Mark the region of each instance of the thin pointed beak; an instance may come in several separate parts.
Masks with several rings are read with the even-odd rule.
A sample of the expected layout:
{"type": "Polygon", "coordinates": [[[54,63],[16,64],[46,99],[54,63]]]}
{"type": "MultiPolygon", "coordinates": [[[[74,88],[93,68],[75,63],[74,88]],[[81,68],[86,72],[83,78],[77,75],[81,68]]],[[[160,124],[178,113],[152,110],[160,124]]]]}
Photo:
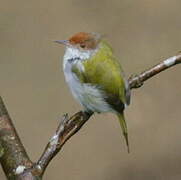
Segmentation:
{"type": "Polygon", "coordinates": [[[53,42],[61,44],[65,45],[68,45],[69,43],[69,41],[67,40],[57,40],[53,42]]]}

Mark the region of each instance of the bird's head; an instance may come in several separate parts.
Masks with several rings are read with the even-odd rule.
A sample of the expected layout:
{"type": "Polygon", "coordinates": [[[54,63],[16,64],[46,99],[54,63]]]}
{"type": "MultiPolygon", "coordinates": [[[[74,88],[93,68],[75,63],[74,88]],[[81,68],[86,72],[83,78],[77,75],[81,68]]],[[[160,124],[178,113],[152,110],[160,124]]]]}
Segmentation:
{"type": "Polygon", "coordinates": [[[97,33],[92,33],[81,32],[77,33],[71,37],[67,40],[59,40],[54,42],[59,43],[65,45],[66,47],[75,48],[81,51],[86,51],[95,50],[98,46],[99,43],[101,39],[101,36],[97,33]]]}

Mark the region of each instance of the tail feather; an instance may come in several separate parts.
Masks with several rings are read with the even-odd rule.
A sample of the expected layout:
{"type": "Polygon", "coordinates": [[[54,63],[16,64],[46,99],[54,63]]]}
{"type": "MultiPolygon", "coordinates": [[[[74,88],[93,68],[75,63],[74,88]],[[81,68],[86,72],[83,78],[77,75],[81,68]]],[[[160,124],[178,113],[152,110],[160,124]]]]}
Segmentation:
{"type": "Polygon", "coordinates": [[[123,112],[119,114],[118,115],[119,121],[121,126],[124,137],[126,142],[128,154],[130,151],[129,145],[128,134],[127,125],[124,117],[124,113],[123,112]]]}

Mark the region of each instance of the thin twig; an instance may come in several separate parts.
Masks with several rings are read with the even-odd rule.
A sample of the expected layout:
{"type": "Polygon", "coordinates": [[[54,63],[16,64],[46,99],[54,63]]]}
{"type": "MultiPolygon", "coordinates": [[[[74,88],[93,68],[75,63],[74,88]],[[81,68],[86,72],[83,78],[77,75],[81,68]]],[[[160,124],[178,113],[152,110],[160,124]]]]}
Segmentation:
{"type": "Polygon", "coordinates": [[[171,57],[165,60],[149,69],[141,73],[140,74],[133,77],[133,76],[130,77],[128,81],[129,81],[129,83],[130,89],[137,88],[141,87],[143,85],[144,81],[148,80],[149,79],[159,73],[177,64],[181,63],[181,54],[178,54],[178,55],[171,57]]]}
{"type": "MultiPolygon", "coordinates": [[[[79,131],[84,124],[84,123],[88,121],[92,114],[88,114],[83,112],[78,112],[70,118],[69,119],[67,115],[63,117],[63,119],[60,123],[58,127],[56,132],[50,140],[45,149],[42,155],[38,161],[36,165],[40,170],[40,173],[42,176],[46,168],[50,162],[61,149],[62,147],[68,139],[79,131]]],[[[174,56],[167,59],[147,70],[143,72],[138,75],[130,77],[128,81],[129,83],[130,89],[137,88],[141,87],[145,81],[159,73],[177,64],[181,63],[181,54],[174,56]]]]}

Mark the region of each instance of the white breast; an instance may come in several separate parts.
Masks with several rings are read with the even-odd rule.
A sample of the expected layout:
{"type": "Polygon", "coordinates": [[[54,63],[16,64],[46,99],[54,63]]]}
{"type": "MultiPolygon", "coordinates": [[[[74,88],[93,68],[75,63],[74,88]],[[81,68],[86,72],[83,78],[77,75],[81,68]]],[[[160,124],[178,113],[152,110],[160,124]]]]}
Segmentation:
{"type": "Polygon", "coordinates": [[[91,58],[90,57],[92,52],[85,53],[85,52],[80,55],[80,52],[78,55],[76,50],[68,48],[67,49],[65,53],[63,66],[65,78],[73,95],[75,98],[85,109],[90,110],[94,112],[108,112],[113,111],[111,107],[105,102],[104,98],[105,94],[97,87],[99,86],[94,86],[90,84],[86,83],[81,83],[77,77],[75,73],[72,72],[72,65],[76,65],[79,69],[80,71],[84,71],[84,68],[82,64],[81,60],[76,60],[73,62],[69,62],[69,59],[77,57],[77,56],[83,60],[91,58]]]}

